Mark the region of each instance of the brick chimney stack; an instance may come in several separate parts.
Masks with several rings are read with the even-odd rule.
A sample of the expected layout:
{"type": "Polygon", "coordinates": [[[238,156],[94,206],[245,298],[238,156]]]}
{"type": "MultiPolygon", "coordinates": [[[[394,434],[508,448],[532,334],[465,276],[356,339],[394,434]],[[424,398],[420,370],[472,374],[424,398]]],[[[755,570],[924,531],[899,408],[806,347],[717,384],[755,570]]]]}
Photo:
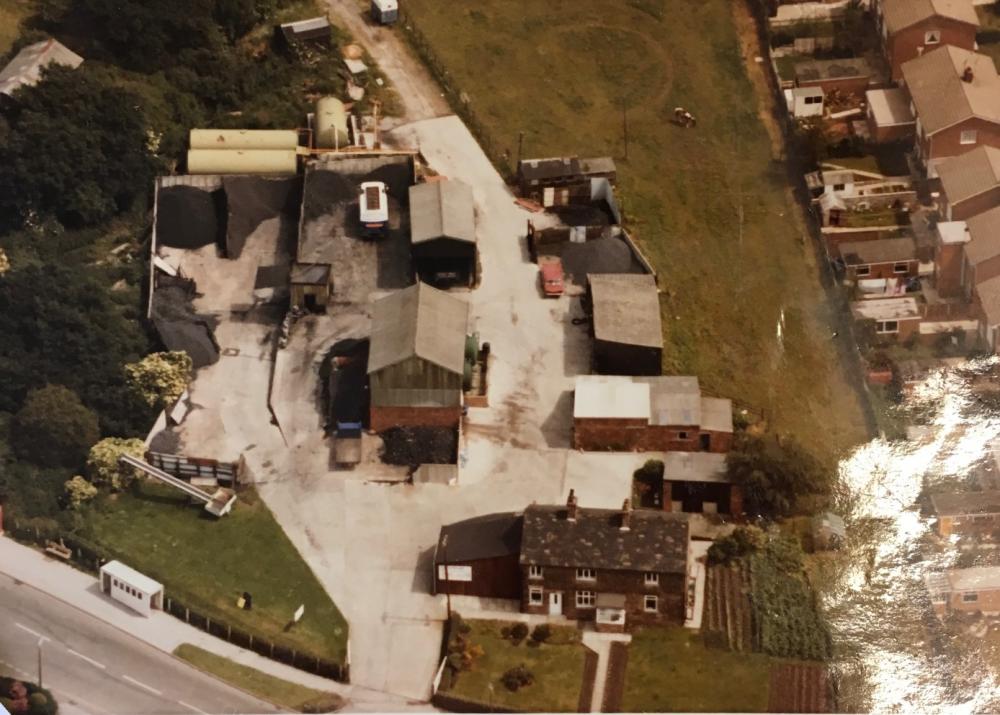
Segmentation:
{"type": "Polygon", "coordinates": [[[630,500],[625,499],[622,506],[621,521],[620,531],[630,531],[631,511],[630,500]]]}
{"type": "Polygon", "coordinates": [[[575,495],[575,490],[571,489],[568,496],[567,503],[567,514],[566,516],[567,520],[572,522],[576,521],[577,515],[577,499],[575,495]]]}

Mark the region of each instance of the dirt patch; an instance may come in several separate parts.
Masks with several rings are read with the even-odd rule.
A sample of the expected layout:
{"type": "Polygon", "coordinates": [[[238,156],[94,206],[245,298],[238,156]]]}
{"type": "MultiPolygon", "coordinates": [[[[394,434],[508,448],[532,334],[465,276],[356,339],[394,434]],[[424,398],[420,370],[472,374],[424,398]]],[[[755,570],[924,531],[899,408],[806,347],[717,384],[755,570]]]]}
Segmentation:
{"type": "Polygon", "coordinates": [[[384,443],[383,462],[393,465],[415,468],[422,464],[455,464],[457,460],[458,434],[457,430],[443,427],[403,427],[390,429],[380,433],[384,443]]]}
{"type": "Polygon", "coordinates": [[[830,712],[829,683],[827,668],[823,664],[784,663],[771,665],[768,710],[773,713],[817,713],[830,712]]]}
{"type": "Polygon", "coordinates": [[[615,641],[610,646],[610,651],[607,677],[601,711],[613,713],[621,712],[624,693],[626,671],[628,660],[628,646],[620,641],[615,641]]]}

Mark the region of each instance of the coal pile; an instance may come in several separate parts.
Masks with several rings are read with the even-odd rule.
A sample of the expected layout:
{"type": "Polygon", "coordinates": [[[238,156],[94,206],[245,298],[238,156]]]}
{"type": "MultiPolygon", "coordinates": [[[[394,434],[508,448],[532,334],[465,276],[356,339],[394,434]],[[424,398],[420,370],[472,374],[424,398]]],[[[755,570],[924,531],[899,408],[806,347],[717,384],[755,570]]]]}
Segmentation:
{"type": "Polygon", "coordinates": [[[185,351],[191,357],[194,369],[213,364],[218,361],[220,351],[214,336],[215,319],[199,315],[194,310],[191,302],[194,295],[194,285],[192,281],[160,276],[154,295],[151,318],[162,341],[169,351],[185,351]]]}
{"type": "Polygon", "coordinates": [[[611,274],[644,273],[644,268],[635,257],[627,244],[621,239],[614,237],[607,237],[581,243],[565,243],[561,255],[565,274],[578,286],[585,287],[587,274],[611,274]]]}
{"type": "Polygon", "coordinates": [[[281,215],[296,217],[300,209],[302,181],[300,177],[280,178],[271,178],[252,176],[223,177],[223,189],[225,193],[228,215],[225,245],[226,256],[233,259],[239,258],[248,237],[264,221],[281,215]]]}
{"type": "Polygon", "coordinates": [[[180,185],[160,189],[158,194],[156,228],[158,244],[184,249],[194,249],[220,241],[224,233],[225,223],[225,195],[221,190],[211,192],[188,186],[180,185]]]}
{"type": "Polygon", "coordinates": [[[385,463],[400,466],[407,466],[414,469],[422,464],[457,464],[458,429],[443,427],[396,427],[380,433],[384,443],[382,459],[385,463]]]}
{"type": "Polygon", "coordinates": [[[606,226],[615,224],[607,204],[602,201],[589,204],[572,204],[549,207],[545,211],[555,214],[565,226],[606,226]]]}

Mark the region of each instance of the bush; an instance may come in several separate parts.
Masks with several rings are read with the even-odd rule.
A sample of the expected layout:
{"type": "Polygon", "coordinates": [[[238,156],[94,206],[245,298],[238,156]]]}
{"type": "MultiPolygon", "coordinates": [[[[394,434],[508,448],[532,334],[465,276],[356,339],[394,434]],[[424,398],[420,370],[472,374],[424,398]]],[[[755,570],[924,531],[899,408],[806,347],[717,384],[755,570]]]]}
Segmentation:
{"type": "Polygon", "coordinates": [[[186,390],[192,374],[192,361],[186,352],[180,351],[152,353],[138,362],[125,365],[126,380],[131,390],[148,406],[162,409],[171,406],[186,390]]]}
{"type": "Polygon", "coordinates": [[[100,485],[105,485],[116,491],[127,488],[137,476],[136,469],[129,467],[123,467],[119,462],[119,458],[125,453],[141,459],[145,455],[145,443],[139,439],[106,438],[93,445],[87,457],[87,471],[93,483],[100,485]]]}
{"type": "Polygon", "coordinates": [[[36,691],[30,695],[28,699],[29,704],[28,715],[55,715],[57,708],[55,702],[47,695],[41,691],[36,691]]]}
{"type": "Polygon", "coordinates": [[[802,498],[829,494],[831,487],[831,475],[808,453],[795,441],[774,436],[756,436],[743,433],[738,437],[733,449],[727,456],[727,468],[730,478],[744,488],[746,510],[751,514],[756,514],[771,518],[779,518],[793,514],[802,498]]]}
{"type": "Polygon", "coordinates": [[[531,685],[534,681],[534,677],[530,670],[528,670],[526,666],[522,664],[506,671],[501,677],[501,681],[508,690],[515,692],[521,688],[531,685]]]}
{"type": "Polygon", "coordinates": [[[522,622],[518,622],[510,628],[510,640],[516,645],[518,645],[527,638],[529,631],[528,625],[522,622]]]}
{"type": "Polygon", "coordinates": [[[307,714],[318,713],[329,713],[334,712],[340,709],[344,706],[344,699],[339,695],[332,693],[326,693],[303,703],[300,707],[300,711],[307,714]]]}
{"type": "Polygon", "coordinates": [[[95,497],[98,492],[97,488],[83,477],[78,475],[66,482],[64,486],[67,499],[71,508],[77,509],[84,503],[89,501],[95,497]]]}
{"type": "Polygon", "coordinates": [[[533,642],[540,644],[546,642],[552,635],[551,625],[543,623],[536,626],[531,633],[531,638],[533,642]]]}
{"type": "Polygon", "coordinates": [[[721,565],[731,563],[757,551],[766,543],[766,537],[762,530],[753,526],[738,527],[729,535],[716,540],[707,551],[707,560],[709,565],[721,565]]]}
{"type": "Polygon", "coordinates": [[[11,432],[12,447],[18,455],[39,465],[51,467],[59,466],[74,467],[81,463],[89,448],[100,436],[97,416],[83,404],[73,391],[60,385],[48,385],[43,388],[31,391],[20,411],[16,414],[11,432]]]}

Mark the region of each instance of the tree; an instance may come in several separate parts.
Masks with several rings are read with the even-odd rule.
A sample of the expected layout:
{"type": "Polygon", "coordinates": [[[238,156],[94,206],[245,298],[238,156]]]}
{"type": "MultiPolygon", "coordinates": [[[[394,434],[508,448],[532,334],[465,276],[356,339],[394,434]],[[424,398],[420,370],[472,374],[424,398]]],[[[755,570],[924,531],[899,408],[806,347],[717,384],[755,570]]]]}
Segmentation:
{"type": "Polygon", "coordinates": [[[736,527],[733,532],[726,536],[718,539],[711,545],[707,553],[707,560],[710,565],[719,565],[731,563],[758,551],[766,542],[766,536],[762,530],[754,526],[736,527]]]}
{"type": "Polygon", "coordinates": [[[9,228],[16,228],[37,217],[54,216],[65,225],[75,227],[97,224],[131,205],[134,199],[148,190],[156,164],[147,150],[147,129],[140,98],[114,84],[86,63],[75,71],[63,66],[51,66],[44,71],[38,84],[16,91],[17,106],[9,121],[10,126],[6,141],[0,144],[0,216],[4,216],[9,228]]]}
{"type": "Polygon", "coordinates": [[[30,392],[22,407],[15,416],[11,432],[11,444],[18,456],[43,466],[75,466],[81,463],[90,445],[100,437],[97,416],[83,404],[75,392],[61,385],[48,385],[30,392]]]}
{"type": "Polygon", "coordinates": [[[127,488],[138,475],[137,470],[131,467],[123,466],[119,463],[119,458],[125,454],[142,459],[145,453],[145,443],[139,439],[125,439],[112,437],[104,439],[93,445],[87,458],[87,473],[94,484],[105,485],[116,491],[127,488]]]}
{"type": "Polygon", "coordinates": [[[794,440],[744,434],[739,438],[727,457],[727,468],[730,478],[743,486],[746,507],[748,512],[772,518],[778,518],[792,514],[801,498],[828,494],[831,487],[831,477],[821,465],[794,440]]]}
{"type": "Polygon", "coordinates": [[[191,378],[192,360],[185,351],[170,351],[150,354],[138,362],[125,365],[126,380],[130,388],[146,405],[158,408],[167,408],[177,401],[186,389],[191,378]]]}
{"type": "Polygon", "coordinates": [[[84,503],[94,498],[98,494],[98,489],[82,476],[77,475],[66,482],[64,486],[67,499],[71,507],[75,509],[80,507],[84,503]]]}

